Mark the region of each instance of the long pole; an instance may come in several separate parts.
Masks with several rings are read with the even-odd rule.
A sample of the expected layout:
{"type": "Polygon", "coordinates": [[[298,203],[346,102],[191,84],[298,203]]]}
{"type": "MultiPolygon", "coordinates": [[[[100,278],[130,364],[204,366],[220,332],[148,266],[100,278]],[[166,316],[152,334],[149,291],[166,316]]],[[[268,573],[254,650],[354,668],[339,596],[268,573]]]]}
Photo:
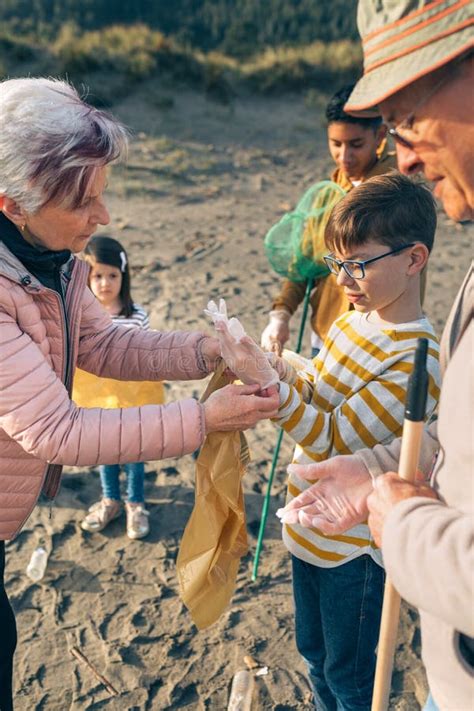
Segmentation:
{"type": "Polygon", "coordinates": [[[309,306],[310,298],[314,283],[314,281],[311,277],[307,282],[303,304],[303,309],[296,349],[295,351],[298,355],[301,350],[307,316],[309,306]]]}
{"type": "MultiPolygon", "coordinates": [[[[280,428],[272,460],[270,473],[262,509],[258,536],[252,571],[252,581],[256,580],[258,573],[259,563],[268,514],[271,495],[271,490],[276,469],[283,436],[284,430],[280,428]]],[[[302,317],[298,337],[296,349],[295,353],[300,353],[303,339],[307,316],[311,292],[314,284],[314,280],[310,278],[307,282],[304,299],[302,317]]]]}
{"type": "MultiPolygon", "coordinates": [[[[414,367],[408,385],[399,466],[399,476],[405,480],[412,483],[415,479],[418,464],[425,416],[428,385],[428,374],[426,368],[428,342],[426,338],[419,338],[417,344],[414,367]]],[[[394,657],[397,639],[401,597],[387,576],[385,585],[379,641],[371,711],[386,711],[388,708],[394,657]]]]}

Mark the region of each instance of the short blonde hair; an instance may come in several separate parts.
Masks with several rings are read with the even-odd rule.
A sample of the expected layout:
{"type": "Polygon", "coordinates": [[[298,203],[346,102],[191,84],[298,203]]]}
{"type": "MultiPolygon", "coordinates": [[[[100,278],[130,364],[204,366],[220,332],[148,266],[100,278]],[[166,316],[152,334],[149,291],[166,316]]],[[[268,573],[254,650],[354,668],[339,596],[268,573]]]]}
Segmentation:
{"type": "Polygon", "coordinates": [[[97,168],[124,158],[127,149],[128,137],[126,128],[111,115],[86,103],[69,83],[60,80],[41,78],[20,78],[0,82],[0,193],[13,199],[28,212],[33,213],[50,201],[76,208],[80,204],[97,168]]]}

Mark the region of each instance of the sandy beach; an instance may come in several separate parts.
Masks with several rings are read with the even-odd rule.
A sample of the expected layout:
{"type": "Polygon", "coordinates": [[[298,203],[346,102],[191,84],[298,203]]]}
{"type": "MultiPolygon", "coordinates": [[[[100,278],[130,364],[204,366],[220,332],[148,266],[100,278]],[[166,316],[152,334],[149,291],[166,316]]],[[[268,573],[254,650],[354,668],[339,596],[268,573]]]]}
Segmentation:
{"type": "MultiPolygon", "coordinates": [[[[244,667],[243,656],[250,655],[269,671],[256,680],[253,709],[285,711],[309,708],[310,691],[294,641],[289,557],[280,539],[280,525],[273,512],[285,501],[285,466],[290,460],[293,444],[285,437],[275,482],[259,578],[251,582],[252,558],[277,429],[267,421],[248,434],[252,460],[244,481],[250,552],[241,562],[237,588],[230,606],[214,626],[199,633],[178,596],[175,563],[181,536],[193,505],[194,458],[148,463],[145,488],[152,532],[145,541],[128,540],[123,516],[101,533],[90,535],[79,528],[86,509],[101,496],[98,471],[66,468],[60,493],[53,505],[39,504],[20,535],[7,545],[7,589],[17,617],[19,637],[15,668],[16,711],[147,711],[179,709],[221,711],[226,709],[232,675],[244,667]],[[25,576],[27,561],[42,535],[52,549],[45,578],[36,585],[25,576]],[[88,669],[71,656],[69,649],[75,644],[120,693],[112,697],[88,669]]],[[[250,335],[258,340],[280,280],[270,268],[263,252],[263,238],[268,229],[295,204],[305,189],[331,171],[322,118],[323,96],[314,95],[311,106],[295,95],[264,98],[249,96],[221,104],[189,90],[179,91],[152,80],[112,109],[134,131],[128,164],[113,170],[109,190],[110,226],[103,232],[119,238],[129,250],[134,300],[148,309],[154,329],[210,329],[202,310],[210,298],[225,297],[231,314],[240,317],[250,335]]],[[[454,224],[440,211],[435,249],[430,263],[425,308],[439,335],[472,255],[473,228],[454,224]]],[[[390,709],[401,711],[418,711],[426,696],[426,683],[420,657],[420,637],[415,610],[403,605],[390,709]]],[[[202,393],[204,382],[167,384],[167,401],[202,393]]],[[[298,318],[294,318],[291,345],[295,346],[298,318]]],[[[305,350],[310,351],[308,331],[305,350]]]]}

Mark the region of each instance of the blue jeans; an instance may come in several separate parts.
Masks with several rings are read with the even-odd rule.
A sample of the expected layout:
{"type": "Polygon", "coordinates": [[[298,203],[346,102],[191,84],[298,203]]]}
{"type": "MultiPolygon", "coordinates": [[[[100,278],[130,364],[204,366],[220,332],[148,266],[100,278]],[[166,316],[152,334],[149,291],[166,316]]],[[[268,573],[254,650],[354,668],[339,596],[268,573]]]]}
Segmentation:
{"type": "MultiPolygon", "coordinates": [[[[127,498],[130,503],[144,503],[144,464],[140,462],[138,463],[132,463],[123,465],[127,479],[127,498]]],[[[121,500],[119,479],[120,469],[120,465],[103,465],[99,467],[101,481],[103,492],[103,497],[119,501],[121,500]]]]}
{"type": "Polygon", "coordinates": [[[439,711],[438,707],[434,701],[434,700],[430,693],[426,701],[422,711],[439,711]]]}
{"type": "Polygon", "coordinates": [[[367,554],[345,564],[331,568],[321,568],[307,563],[292,556],[293,568],[293,589],[295,605],[295,629],[297,647],[307,666],[317,711],[370,711],[376,662],[375,651],[378,640],[385,576],[384,571],[367,554]]]}

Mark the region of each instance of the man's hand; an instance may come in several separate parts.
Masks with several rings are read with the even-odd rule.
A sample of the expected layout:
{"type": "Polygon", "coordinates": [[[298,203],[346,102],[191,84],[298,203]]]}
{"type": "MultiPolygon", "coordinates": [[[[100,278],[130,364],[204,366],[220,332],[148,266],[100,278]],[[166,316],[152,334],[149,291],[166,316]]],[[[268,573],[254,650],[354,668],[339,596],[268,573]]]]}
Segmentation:
{"type": "Polygon", "coordinates": [[[299,478],[318,481],[295,498],[284,508],[277,512],[283,523],[298,523],[305,527],[316,527],[329,536],[339,534],[366,520],[368,515],[367,498],[372,490],[372,479],[363,461],[352,455],[341,455],[317,464],[303,465],[291,464],[287,472],[294,474],[299,478]]]}
{"type": "Polygon", "coordinates": [[[254,426],[260,420],[274,417],[278,414],[279,402],[278,388],[274,385],[261,392],[259,386],[255,385],[228,385],[212,393],[204,404],[206,427],[206,432],[244,430],[254,426]]]}
{"type": "Polygon", "coordinates": [[[426,497],[436,499],[438,498],[436,492],[426,484],[421,482],[410,483],[402,479],[395,472],[389,472],[376,478],[373,491],[368,498],[367,502],[369,511],[368,523],[376,545],[382,547],[382,536],[384,523],[386,518],[396,504],[406,499],[413,497],[426,497]]]}

